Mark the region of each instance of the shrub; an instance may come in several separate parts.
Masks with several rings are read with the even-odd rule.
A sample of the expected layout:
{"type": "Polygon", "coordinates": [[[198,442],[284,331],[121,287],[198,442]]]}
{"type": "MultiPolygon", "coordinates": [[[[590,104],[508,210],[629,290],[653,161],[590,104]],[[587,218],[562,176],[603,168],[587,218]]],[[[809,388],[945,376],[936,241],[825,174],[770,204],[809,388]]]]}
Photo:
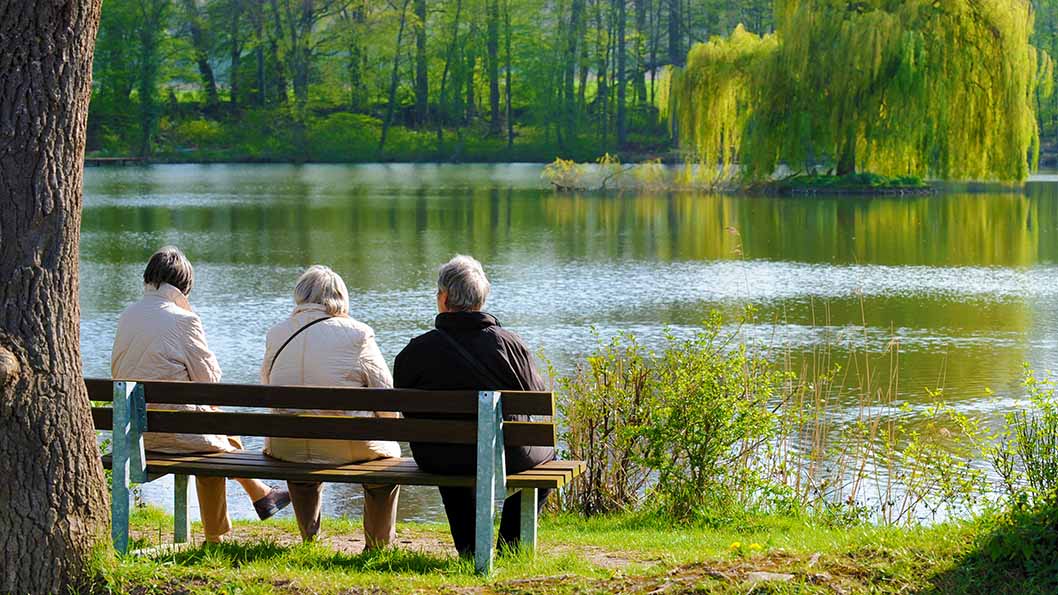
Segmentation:
{"type": "Polygon", "coordinates": [[[655,388],[649,353],[645,353],[632,335],[619,335],[588,357],[586,364],[579,364],[572,375],[559,380],[559,387],[563,397],[560,407],[567,429],[561,434],[570,458],[587,461],[586,477],[573,483],[564,494],[564,507],[587,515],[615,512],[637,507],[650,472],[642,463],[648,448],[645,435],[639,430],[647,424],[654,406],[655,388]]]}
{"type": "Polygon", "coordinates": [[[658,474],[652,490],[657,505],[672,517],[687,520],[709,514],[709,508],[724,509],[738,501],[747,504],[757,496],[767,482],[756,459],[761,447],[776,437],[777,417],[773,407],[779,400],[779,390],[786,375],[761,356],[750,352],[745,344],[738,342],[738,331],[723,332],[721,315],[714,312],[701,330],[688,340],[679,340],[669,334],[666,348],[655,369],[656,406],[643,430],[649,445],[644,463],[658,474]]]}
{"type": "Polygon", "coordinates": [[[343,162],[356,162],[374,160],[377,156],[381,125],[380,120],[362,114],[336,113],[314,121],[310,124],[307,136],[309,154],[313,160],[343,162]]]}
{"type": "Polygon", "coordinates": [[[572,160],[566,160],[559,157],[545,167],[542,173],[542,177],[553,185],[557,190],[569,191],[586,190],[588,187],[585,179],[586,169],[583,165],[577,163],[572,160]]]}
{"type": "Polygon", "coordinates": [[[1058,488],[1058,398],[1056,398],[1054,381],[1049,376],[1039,380],[1031,369],[1026,368],[1024,382],[1033,408],[1029,411],[1014,411],[1007,414],[1005,427],[1001,430],[998,443],[989,453],[994,468],[1001,480],[1005,493],[1013,499],[1024,498],[1030,501],[1045,494],[1053,494],[1058,488]]]}
{"type": "MultiPolygon", "coordinates": [[[[1025,497],[1016,497],[991,522],[990,530],[984,533],[972,557],[970,567],[975,575],[982,578],[994,578],[1009,585],[1018,585],[1017,591],[1025,593],[1053,593],[1058,592],[1058,515],[1058,493],[1051,491],[1040,495],[1032,501],[1025,497]]],[[[998,589],[1005,585],[989,585],[998,589]]]]}
{"type": "Polygon", "coordinates": [[[213,148],[224,143],[225,137],[224,126],[219,122],[200,118],[182,121],[172,126],[168,135],[171,145],[180,148],[213,148]]]}
{"type": "Polygon", "coordinates": [[[765,443],[774,439],[778,425],[774,405],[786,374],[739,342],[739,331],[724,332],[722,316],[713,312],[701,331],[685,341],[668,334],[662,354],[647,353],[631,335],[620,335],[598,349],[571,376],[559,380],[566,430],[562,436],[571,457],[587,461],[587,477],[574,483],[566,494],[565,506],[584,514],[606,513],[636,507],[644,495],[650,494],[650,507],[659,509],[671,518],[689,520],[711,515],[715,510],[731,508],[737,501],[745,502],[771,490],[759,457],[765,443]]]}

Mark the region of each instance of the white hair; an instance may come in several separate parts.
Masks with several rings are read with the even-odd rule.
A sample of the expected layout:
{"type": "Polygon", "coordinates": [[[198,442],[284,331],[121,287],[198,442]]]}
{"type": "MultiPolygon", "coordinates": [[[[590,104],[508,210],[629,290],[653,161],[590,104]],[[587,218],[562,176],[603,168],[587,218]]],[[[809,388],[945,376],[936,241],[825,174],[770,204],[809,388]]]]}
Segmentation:
{"type": "Polygon", "coordinates": [[[459,311],[477,311],[483,308],[490,292],[491,287],[480,262],[470,256],[462,255],[457,255],[440,267],[438,275],[438,291],[447,293],[446,305],[450,310],[459,311]]]}
{"type": "Polygon", "coordinates": [[[320,265],[314,265],[305,271],[299,279],[294,290],[294,299],[296,304],[312,303],[324,306],[327,312],[333,316],[343,316],[348,314],[349,305],[348,290],[341,276],[328,267],[320,265]]]}

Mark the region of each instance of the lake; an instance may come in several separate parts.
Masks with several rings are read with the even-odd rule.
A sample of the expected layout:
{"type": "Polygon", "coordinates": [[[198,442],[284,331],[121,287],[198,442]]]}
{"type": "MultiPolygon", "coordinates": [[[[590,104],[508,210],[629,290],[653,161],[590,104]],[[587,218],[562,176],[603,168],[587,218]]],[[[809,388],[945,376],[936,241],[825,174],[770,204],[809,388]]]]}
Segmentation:
{"type": "MultiPolygon", "coordinates": [[[[1022,189],[979,192],[950,191],[923,197],[754,197],[688,194],[581,196],[554,193],[541,179],[539,165],[164,165],[87,169],[81,247],[82,350],[86,376],[109,376],[110,351],[118,314],[142,293],[142,271],[148,257],[165,243],[181,246],[195,265],[196,283],[191,298],[229,382],[257,382],[266,330],[291,312],[293,284],[305,266],[326,263],[343,276],[351,293],[351,315],[372,326],[389,363],[408,340],[432,327],[436,267],[458,252],[480,258],[494,286],[488,309],[564,373],[600,340],[625,330],[656,346],[667,328],[686,336],[715,308],[733,318],[748,304],[757,307],[758,320],[744,329],[749,339],[778,354],[829,347],[839,362],[850,350],[881,354],[894,339],[899,343],[900,382],[892,397],[911,406],[906,415],[919,415],[938,397],[992,422],[1023,400],[1022,364],[1046,371],[1058,365],[1058,175],[1038,175],[1022,189]],[[942,397],[926,393],[942,387],[942,397]]],[[[435,489],[404,489],[399,512],[403,519],[443,519],[435,489]]],[[[328,485],[324,514],[360,516],[360,486],[328,485]]],[[[144,486],[143,499],[171,509],[171,477],[144,486]]],[[[233,517],[252,518],[252,506],[234,483],[228,497],[233,517]]],[[[844,413],[853,420],[859,405],[851,398],[844,413]]]]}

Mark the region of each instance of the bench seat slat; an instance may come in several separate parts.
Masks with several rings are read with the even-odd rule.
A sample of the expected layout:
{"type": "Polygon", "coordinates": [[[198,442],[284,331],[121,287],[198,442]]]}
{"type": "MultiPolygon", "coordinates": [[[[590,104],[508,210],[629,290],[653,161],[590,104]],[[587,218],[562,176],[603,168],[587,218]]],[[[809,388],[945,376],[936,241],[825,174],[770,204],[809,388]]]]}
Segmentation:
{"type": "MultiPolygon", "coordinates": [[[[259,453],[243,452],[238,453],[176,454],[149,453],[147,463],[148,472],[155,474],[175,473],[193,475],[236,477],[242,476],[269,479],[350,483],[370,483],[437,486],[474,486],[473,476],[451,476],[426,473],[419,470],[411,458],[385,459],[349,465],[319,465],[279,461],[259,453]]],[[[520,473],[508,475],[507,482],[510,488],[558,488],[566,484],[583,470],[583,462],[561,461],[574,469],[565,469],[550,462],[520,473]]],[[[110,456],[103,456],[104,467],[110,468],[110,456]]]]}
{"type": "MultiPolygon", "coordinates": [[[[404,389],[380,389],[341,387],[323,387],[181,382],[177,381],[144,381],[146,403],[182,404],[266,408],[363,411],[385,411],[418,413],[477,414],[477,391],[428,391],[404,389]]],[[[553,416],[555,410],[552,394],[547,392],[504,391],[501,398],[503,411],[509,414],[553,416]]],[[[85,379],[90,401],[112,402],[112,379],[85,379]]]]}
{"type": "MultiPolygon", "coordinates": [[[[415,419],[391,419],[329,415],[298,415],[267,413],[179,411],[147,410],[147,431],[152,432],[205,434],[223,434],[246,436],[325,439],[350,439],[428,442],[450,444],[475,444],[477,439],[476,423],[472,421],[415,419]]],[[[554,424],[547,422],[504,422],[504,444],[510,446],[556,446],[554,424]]],[[[97,407],[92,409],[96,429],[112,429],[112,417],[108,418],[109,408],[97,407]]]]}

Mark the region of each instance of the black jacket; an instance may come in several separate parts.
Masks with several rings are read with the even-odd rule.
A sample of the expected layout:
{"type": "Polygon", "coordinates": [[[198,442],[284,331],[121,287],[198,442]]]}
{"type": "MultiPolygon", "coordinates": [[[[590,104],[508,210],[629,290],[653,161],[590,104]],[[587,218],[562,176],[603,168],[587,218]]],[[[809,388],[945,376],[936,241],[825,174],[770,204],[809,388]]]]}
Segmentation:
{"type": "MultiPolygon", "coordinates": [[[[519,390],[542,391],[547,389],[536,368],[529,350],[519,336],[501,327],[494,316],[482,312],[455,312],[437,314],[434,327],[445,331],[490,372],[489,377],[479,372],[435,329],[413,339],[396,357],[394,368],[394,387],[433,390],[519,390]]],[[[452,474],[473,474],[475,469],[476,449],[473,445],[456,445],[412,442],[409,446],[419,467],[428,472],[452,474]]],[[[507,472],[517,472],[554,458],[554,449],[541,447],[510,447],[506,449],[507,472]]],[[[506,420],[525,419],[525,416],[504,416],[506,420]]],[[[424,417],[410,414],[406,417],[424,417]]]]}

